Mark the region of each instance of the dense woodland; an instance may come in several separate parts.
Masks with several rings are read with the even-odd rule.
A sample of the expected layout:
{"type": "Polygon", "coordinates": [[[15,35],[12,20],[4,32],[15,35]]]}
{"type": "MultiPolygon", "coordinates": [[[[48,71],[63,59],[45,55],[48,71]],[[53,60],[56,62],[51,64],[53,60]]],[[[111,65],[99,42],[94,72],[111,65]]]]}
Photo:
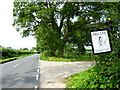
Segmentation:
{"type": "Polygon", "coordinates": [[[62,57],[64,56],[64,52],[68,51],[68,49],[73,51],[72,48],[65,48],[70,46],[73,45],[73,47],[77,47],[76,52],[82,52],[79,54],[85,54],[85,47],[83,46],[91,46],[90,37],[90,30],[104,29],[105,28],[109,29],[110,33],[110,35],[113,51],[112,53],[101,54],[97,56],[99,56],[99,60],[96,60],[95,72],[97,72],[96,77],[92,76],[93,78],[89,79],[91,80],[86,80],[85,84],[83,84],[82,88],[120,88],[120,36],[120,2],[95,2],[91,3],[85,2],[14,2],[14,10],[13,8],[14,16],[14,24],[13,24],[16,28],[16,30],[22,33],[23,37],[28,37],[26,36],[33,35],[37,40],[37,50],[42,53],[46,54],[46,52],[50,56],[62,57]]]}

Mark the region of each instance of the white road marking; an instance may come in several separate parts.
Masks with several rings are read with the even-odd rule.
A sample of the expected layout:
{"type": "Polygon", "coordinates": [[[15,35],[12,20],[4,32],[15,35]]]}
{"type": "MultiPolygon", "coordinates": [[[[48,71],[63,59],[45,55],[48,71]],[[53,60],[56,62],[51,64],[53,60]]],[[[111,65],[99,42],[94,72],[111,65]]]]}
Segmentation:
{"type": "Polygon", "coordinates": [[[40,66],[37,67],[40,68],[40,66]]]}
{"type": "Polygon", "coordinates": [[[38,73],[40,69],[37,69],[37,71],[38,73]]]}
{"type": "Polygon", "coordinates": [[[37,89],[37,86],[33,87],[36,89],[37,89]]]}
{"type": "Polygon", "coordinates": [[[38,80],[39,76],[38,74],[36,77],[36,80],[38,80]]]}
{"type": "Polygon", "coordinates": [[[14,66],[12,67],[16,67],[21,64],[17,64],[14,66]]]}

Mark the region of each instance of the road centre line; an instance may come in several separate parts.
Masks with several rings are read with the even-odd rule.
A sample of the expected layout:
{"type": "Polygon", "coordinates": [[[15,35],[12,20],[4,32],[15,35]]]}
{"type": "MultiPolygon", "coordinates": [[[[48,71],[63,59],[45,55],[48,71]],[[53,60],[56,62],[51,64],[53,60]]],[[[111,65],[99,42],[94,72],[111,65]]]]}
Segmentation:
{"type": "Polygon", "coordinates": [[[39,87],[35,86],[34,88],[37,89],[39,87]]]}
{"type": "Polygon", "coordinates": [[[39,76],[38,74],[36,77],[36,80],[38,80],[39,76]]]}
{"type": "Polygon", "coordinates": [[[17,64],[14,66],[12,67],[16,67],[21,64],[17,64]]]}
{"type": "Polygon", "coordinates": [[[38,73],[40,69],[37,69],[37,71],[38,73]]]}

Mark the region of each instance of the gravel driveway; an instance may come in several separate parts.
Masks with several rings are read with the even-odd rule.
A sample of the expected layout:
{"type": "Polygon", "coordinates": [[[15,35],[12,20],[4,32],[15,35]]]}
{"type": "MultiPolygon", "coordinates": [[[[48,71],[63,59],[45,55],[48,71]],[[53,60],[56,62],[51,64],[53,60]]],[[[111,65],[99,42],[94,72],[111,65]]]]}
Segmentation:
{"type": "Polygon", "coordinates": [[[74,74],[88,69],[92,67],[94,63],[93,61],[87,61],[71,62],[60,62],[46,61],[40,60],[40,64],[39,62],[40,66],[40,88],[65,88],[64,78],[65,78],[74,74]]]}

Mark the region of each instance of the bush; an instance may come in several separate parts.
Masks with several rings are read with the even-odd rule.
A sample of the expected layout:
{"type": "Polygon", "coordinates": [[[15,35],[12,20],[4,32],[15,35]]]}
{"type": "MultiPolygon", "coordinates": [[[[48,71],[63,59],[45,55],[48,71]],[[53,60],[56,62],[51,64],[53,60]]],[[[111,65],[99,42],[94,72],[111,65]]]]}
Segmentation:
{"type": "MultiPolygon", "coordinates": [[[[94,68],[78,73],[72,76],[67,79],[67,88],[120,88],[120,79],[119,81],[120,75],[119,76],[118,71],[114,70],[110,71],[111,70],[108,70],[112,68],[104,68],[103,66],[100,68],[101,72],[100,71],[101,75],[96,72],[96,67],[97,67],[99,66],[95,66],[94,68]],[[105,73],[104,71],[103,73],[104,69],[106,69],[105,73]],[[115,71],[117,72],[115,73],[114,73],[115,71]]],[[[115,67],[114,65],[113,67],[115,67]]]]}
{"type": "Polygon", "coordinates": [[[60,51],[56,50],[55,55],[57,58],[59,56],[59,52],[60,51]]]}
{"type": "Polygon", "coordinates": [[[40,54],[40,59],[43,59],[44,61],[44,58],[52,56],[51,55],[51,51],[50,50],[46,50],[40,54]]]}
{"type": "MultiPolygon", "coordinates": [[[[120,88],[120,60],[117,55],[118,54],[117,50],[111,53],[101,54],[100,53],[99,58],[100,59],[96,60],[96,64],[92,70],[91,69],[86,71],[81,72],[77,74],[73,75],[73,77],[68,78],[69,81],[67,82],[71,82],[68,85],[68,87],[77,88],[109,88],[107,89],[112,88],[120,88]]],[[[118,49],[117,47],[116,49],[118,49]]]]}
{"type": "Polygon", "coordinates": [[[68,78],[68,80],[67,87],[70,88],[96,88],[98,86],[96,82],[95,84],[96,80],[96,77],[95,79],[96,75],[96,71],[95,73],[94,69],[91,69],[84,71],[76,74],[68,78]]]}
{"type": "Polygon", "coordinates": [[[10,48],[0,47],[0,51],[2,55],[1,58],[2,59],[10,58],[15,57],[19,57],[17,56],[23,55],[35,53],[36,52],[32,52],[23,50],[18,50],[10,48]]]}

